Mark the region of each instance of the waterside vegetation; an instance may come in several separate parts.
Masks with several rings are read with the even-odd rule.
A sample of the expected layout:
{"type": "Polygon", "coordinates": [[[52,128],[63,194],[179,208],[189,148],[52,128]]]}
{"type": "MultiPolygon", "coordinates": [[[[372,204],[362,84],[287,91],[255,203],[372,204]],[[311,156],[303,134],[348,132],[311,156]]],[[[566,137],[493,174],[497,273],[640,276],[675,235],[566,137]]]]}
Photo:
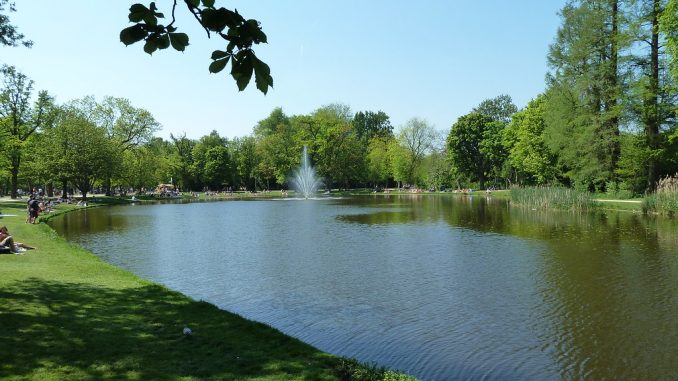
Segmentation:
{"type": "Polygon", "coordinates": [[[585,211],[594,208],[596,205],[590,193],[586,192],[578,191],[574,189],[562,187],[524,187],[520,188],[516,187],[511,189],[510,194],[512,204],[533,208],[546,209],[552,209],[576,211],[585,211]]]}

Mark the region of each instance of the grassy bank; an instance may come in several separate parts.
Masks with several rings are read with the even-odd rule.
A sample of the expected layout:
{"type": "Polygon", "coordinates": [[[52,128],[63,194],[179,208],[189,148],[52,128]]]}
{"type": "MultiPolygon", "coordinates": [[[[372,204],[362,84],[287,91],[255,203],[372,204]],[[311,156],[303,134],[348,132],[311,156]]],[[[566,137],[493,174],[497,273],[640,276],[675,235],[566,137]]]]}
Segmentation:
{"type": "MultiPolygon", "coordinates": [[[[200,380],[332,380],[367,379],[406,380],[411,378],[327,354],[265,325],[247,320],[205,302],[197,301],[107,264],[89,252],[60,238],[45,224],[25,225],[25,203],[1,202],[0,212],[17,216],[0,218],[0,225],[6,225],[17,240],[38,247],[21,255],[0,255],[0,379],[13,380],[200,380]],[[192,335],[183,334],[184,327],[190,327],[192,335]]],[[[57,212],[77,207],[64,205],[57,212]]]]}

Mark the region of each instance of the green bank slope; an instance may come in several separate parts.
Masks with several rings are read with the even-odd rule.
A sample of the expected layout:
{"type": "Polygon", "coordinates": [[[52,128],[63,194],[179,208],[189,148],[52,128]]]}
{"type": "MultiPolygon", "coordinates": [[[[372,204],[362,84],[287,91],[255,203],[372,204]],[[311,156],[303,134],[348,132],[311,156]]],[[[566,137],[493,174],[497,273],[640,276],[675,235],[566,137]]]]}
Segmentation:
{"type": "MultiPolygon", "coordinates": [[[[194,300],[105,263],[89,252],[64,240],[45,224],[29,225],[25,223],[25,207],[23,203],[1,202],[0,213],[17,215],[0,218],[0,225],[6,225],[16,240],[37,247],[20,255],[0,254],[0,380],[303,380],[372,379],[405,380],[411,378],[329,355],[263,324],[253,322],[204,302],[194,300]],[[192,335],[184,335],[184,327],[192,329],[192,335]]],[[[74,206],[63,206],[61,212],[74,206]]]]}

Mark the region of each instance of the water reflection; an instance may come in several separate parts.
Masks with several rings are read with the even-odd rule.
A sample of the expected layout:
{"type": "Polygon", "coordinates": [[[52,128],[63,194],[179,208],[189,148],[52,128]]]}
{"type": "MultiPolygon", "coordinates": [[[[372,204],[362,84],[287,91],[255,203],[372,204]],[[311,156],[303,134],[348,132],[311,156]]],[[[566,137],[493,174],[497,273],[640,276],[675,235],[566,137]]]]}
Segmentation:
{"type": "Polygon", "coordinates": [[[678,354],[678,247],[676,221],[627,213],[602,212],[579,214],[512,208],[505,202],[480,195],[468,197],[380,196],[310,202],[270,201],[104,208],[70,214],[54,221],[54,228],[113,263],[188,294],[271,325],[327,351],[408,371],[426,380],[469,379],[671,379],[678,371],[675,359],[678,354]],[[177,231],[192,239],[176,240],[177,231]]]}

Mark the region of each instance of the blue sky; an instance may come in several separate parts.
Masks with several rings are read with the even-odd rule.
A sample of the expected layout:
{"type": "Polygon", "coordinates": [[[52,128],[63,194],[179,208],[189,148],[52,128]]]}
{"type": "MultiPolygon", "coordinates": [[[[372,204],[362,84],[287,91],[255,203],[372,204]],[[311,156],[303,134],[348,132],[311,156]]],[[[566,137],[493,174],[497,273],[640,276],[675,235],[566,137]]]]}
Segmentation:
{"type": "MultiPolygon", "coordinates": [[[[36,90],[48,90],[60,103],[92,94],[100,100],[107,95],[128,98],[136,106],[148,109],[163,126],[159,135],[165,138],[182,133],[196,139],[214,130],[229,138],[251,134],[254,125],[279,106],[289,115],[306,114],[328,103],[344,103],[354,110],[386,111],[396,128],[415,116],[425,119],[441,131],[448,130],[455,121],[485,99],[508,93],[520,108],[544,89],[544,78],[547,71],[546,56],[560,22],[557,14],[565,0],[404,1],[396,0],[330,1],[312,0],[216,1],[220,6],[234,7],[247,18],[257,18],[268,37],[269,44],[256,47],[257,56],[271,66],[274,88],[265,96],[256,89],[253,82],[244,92],[239,92],[227,69],[221,74],[209,74],[210,53],[224,47],[220,39],[207,39],[205,33],[183,8],[177,9],[178,27],[190,35],[190,45],[183,54],[170,49],[147,55],[139,43],[128,47],[119,42],[119,31],[128,25],[127,10],[134,0],[98,1],[76,0],[17,0],[18,11],[10,15],[12,22],[35,43],[32,49],[0,47],[0,62],[12,65],[35,81],[36,90]]],[[[157,0],[158,7],[169,17],[171,0],[157,0]]]]}

